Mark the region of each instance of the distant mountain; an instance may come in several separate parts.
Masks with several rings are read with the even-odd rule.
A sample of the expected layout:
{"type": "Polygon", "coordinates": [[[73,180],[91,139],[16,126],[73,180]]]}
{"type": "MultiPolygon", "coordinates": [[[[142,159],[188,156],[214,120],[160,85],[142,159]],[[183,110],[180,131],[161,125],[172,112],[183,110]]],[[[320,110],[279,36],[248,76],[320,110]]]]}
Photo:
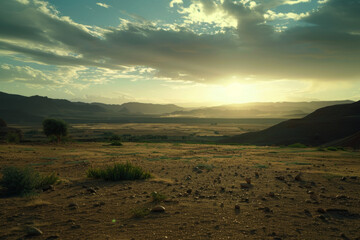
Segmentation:
{"type": "Polygon", "coordinates": [[[60,118],[71,121],[79,121],[86,122],[87,120],[106,121],[110,119],[133,116],[137,117],[146,115],[147,116],[157,116],[174,111],[183,110],[181,107],[170,104],[166,105],[158,104],[136,103],[127,103],[120,105],[112,105],[97,103],[92,103],[72,102],[67,100],[57,99],[52,99],[47,97],[35,96],[28,97],[0,92],[0,115],[6,122],[13,123],[40,122],[46,117],[60,118]]]}
{"type": "Polygon", "coordinates": [[[350,104],[335,105],[321,108],[301,119],[293,119],[286,121],[280,123],[267,129],[257,132],[252,132],[239,135],[224,140],[224,142],[231,143],[236,143],[260,145],[287,145],[295,143],[300,143],[308,145],[316,146],[348,137],[360,131],[360,101],[350,104]]]}
{"type": "Polygon", "coordinates": [[[173,104],[154,104],[148,103],[128,102],[130,103],[126,103],[119,105],[113,105],[98,103],[93,103],[93,105],[97,105],[102,107],[108,110],[116,112],[121,112],[131,114],[143,114],[158,115],[167,114],[172,112],[184,110],[184,108],[178,106],[173,104]]]}
{"type": "Polygon", "coordinates": [[[190,117],[213,118],[299,118],[303,117],[317,109],[322,107],[334,105],[339,104],[344,104],[353,103],[353,101],[324,101],[302,102],[265,102],[251,103],[237,104],[225,105],[214,107],[210,107],[191,110],[173,112],[166,116],[173,117],[190,117]]]}

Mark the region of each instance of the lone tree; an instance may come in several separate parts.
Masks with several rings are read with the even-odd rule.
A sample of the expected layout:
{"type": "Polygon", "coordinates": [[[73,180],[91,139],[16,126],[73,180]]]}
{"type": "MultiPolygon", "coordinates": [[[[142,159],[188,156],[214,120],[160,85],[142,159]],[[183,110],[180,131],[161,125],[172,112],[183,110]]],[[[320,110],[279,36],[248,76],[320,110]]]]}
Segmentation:
{"type": "Polygon", "coordinates": [[[64,121],[57,119],[46,119],[42,122],[44,134],[48,137],[54,136],[56,137],[58,142],[60,142],[61,138],[65,136],[67,136],[67,132],[68,128],[66,123],[64,121]]]}

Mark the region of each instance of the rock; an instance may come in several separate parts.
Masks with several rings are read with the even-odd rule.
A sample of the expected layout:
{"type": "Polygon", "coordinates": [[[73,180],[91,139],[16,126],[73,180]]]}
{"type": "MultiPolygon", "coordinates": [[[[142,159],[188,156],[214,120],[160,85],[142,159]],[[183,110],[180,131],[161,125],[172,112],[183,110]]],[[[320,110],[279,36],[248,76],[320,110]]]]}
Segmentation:
{"type": "Polygon", "coordinates": [[[269,192],[268,195],[270,197],[275,197],[275,193],[273,192],[269,192]]]}
{"type": "Polygon", "coordinates": [[[90,187],[86,189],[88,190],[87,191],[90,193],[95,194],[96,192],[96,190],[94,188],[90,187]]]}
{"type": "Polygon", "coordinates": [[[156,212],[160,213],[165,212],[165,207],[161,206],[162,205],[158,205],[154,207],[151,209],[151,212],[156,212]]]}
{"type": "Polygon", "coordinates": [[[60,239],[60,236],[58,235],[53,235],[48,237],[45,239],[48,240],[60,239]]]}
{"type": "Polygon", "coordinates": [[[347,199],[349,198],[345,195],[336,195],[336,197],[334,198],[339,199],[347,199]]]}
{"type": "Polygon", "coordinates": [[[48,190],[53,191],[55,190],[55,187],[52,185],[50,185],[45,187],[42,189],[45,193],[45,191],[50,191],[48,190]]]}
{"type": "Polygon", "coordinates": [[[78,209],[79,207],[80,206],[76,203],[71,203],[67,206],[71,209],[74,210],[74,209],[78,209]]]}
{"type": "Polygon", "coordinates": [[[96,203],[92,206],[96,207],[99,207],[105,205],[105,202],[98,202],[100,203],[96,203]]]}
{"type": "Polygon", "coordinates": [[[189,175],[184,179],[188,181],[191,180],[191,176],[189,175]]]}
{"type": "Polygon", "coordinates": [[[192,189],[188,189],[186,192],[187,194],[191,194],[192,193],[192,189]]]}
{"type": "Polygon", "coordinates": [[[240,210],[240,205],[235,205],[235,210],[240,210]]]}
{"type": "Polygon", "coordinates": [[[296,181],[302,181],[301,173],[300,173],[296,175],[295,178],[296,181]]]}
{"type": "Polygon", "coordinates": [[[39,229],[35,227],[31,226],[28,226],[26,229],[26,235],[29,236],[39,236],[43,234],[43,232],[39,229]]]}
{"type": "Polygon", "coordinates": [[[344,234],[346,233],[342,233],[341,232],[340,237],[346,240],[350,239],[344,234]]]}
{"type": "Polygon", "coordinates": [[[284,181],[285,179],[285,177],[283,176],[277,176],[275,177],[277,180],[284,181]]]}
{"type": "Polygon", "coordinates": [[[73,225],[72,224],[71,229],[80,229],[81,227],[81,225],[77,224],[73,225]]]}
{"type": "Polygon", "coordinates": [[[324,214],[322,213],[326,213],[326,211],[322,208],[318,208],[317,211],[318,212],[324,214]]]}
{"type": "Polygon", "coordinates": [[[341,180],[342,181],[346,181],[346,177],[342,177],[341,180]]]}
{"type": "Polygon", "coordinates": [[[251,178],[245,178],[245,180],[247,184],[251,184],[251,178]]]}
{"type": "Polygon", "coordinates": [[[247,189],[251,188],[252,185],[247,183],[240,183],[240,187],[244,189],[247,189]]]}

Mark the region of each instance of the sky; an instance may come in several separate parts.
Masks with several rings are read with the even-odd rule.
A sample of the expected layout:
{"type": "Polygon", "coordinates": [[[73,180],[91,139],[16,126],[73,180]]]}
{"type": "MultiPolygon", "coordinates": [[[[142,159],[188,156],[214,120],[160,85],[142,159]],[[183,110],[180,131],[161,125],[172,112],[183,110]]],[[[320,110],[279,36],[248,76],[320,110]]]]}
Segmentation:
{"type": "Polygon", "coordinates": [[[0,2],[0,91],[28,96],[36,95],[87,102],[100,102],[112,104],[120,104],[126,102],[171,103],[183,106],[209,106],[234,103],[294,101],[337,100],[360,100],[360,0],[155,0],[6,0],[0,2]]]}

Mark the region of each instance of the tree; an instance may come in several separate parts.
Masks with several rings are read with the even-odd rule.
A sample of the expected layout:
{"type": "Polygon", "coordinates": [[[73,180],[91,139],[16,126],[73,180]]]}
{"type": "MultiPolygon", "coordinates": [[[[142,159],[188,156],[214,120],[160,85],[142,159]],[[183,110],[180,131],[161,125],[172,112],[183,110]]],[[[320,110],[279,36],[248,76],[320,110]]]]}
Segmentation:
{"type": "Polygon", "coordinates": [[[0,117],[0,127],[6,127],[7,126],[6,122],[2,119],[0,117]]]}
{"type": "Polygon", "coordinates": [[[42,122],[44,134],[48,137],[54,136],[56,137],[58,142],[60,142],[61,138],[65,136],[67,136],[67,132],[68,128],[67,124],[63,121],[58,119],[46,119],[42,122]]]}

